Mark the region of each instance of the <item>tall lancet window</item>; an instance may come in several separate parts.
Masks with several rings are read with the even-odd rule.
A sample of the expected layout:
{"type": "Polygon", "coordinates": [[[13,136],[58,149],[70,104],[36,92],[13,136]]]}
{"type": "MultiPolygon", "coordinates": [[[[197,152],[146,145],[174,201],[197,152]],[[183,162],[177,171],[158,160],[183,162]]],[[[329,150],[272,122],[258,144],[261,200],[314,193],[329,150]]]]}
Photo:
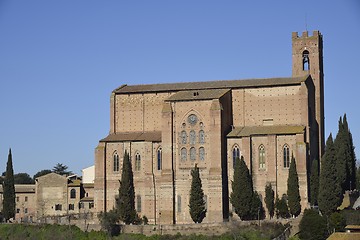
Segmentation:
{"type": "Polygon", "coordinates": [[[310,66],[309,53],[306,49],[305,52],[304,50],[302,55],[303,59],[303,70],[307,71],[310,70],[310,66]]]}

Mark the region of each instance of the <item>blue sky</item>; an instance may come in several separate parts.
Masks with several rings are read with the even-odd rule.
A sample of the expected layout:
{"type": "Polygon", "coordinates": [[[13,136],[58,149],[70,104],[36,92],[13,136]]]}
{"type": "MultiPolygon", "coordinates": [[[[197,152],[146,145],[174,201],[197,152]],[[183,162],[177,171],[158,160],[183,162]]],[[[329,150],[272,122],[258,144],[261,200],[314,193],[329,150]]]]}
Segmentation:
{"type": "Polygon", "coordinates": [[[355,143],[357,156],[360,156],[360,110],[358,106],[360,81],[360,2],[356,0],[334,1],[288,1],[212,1],[208,0],[187,1],[102,1],[0,0],[0,172],[5,171],[8,149],[12,148],[15,173],[26,172],[32,175],[43,169],[50,169],[57,163],[64,163],[73,171],[77,173],[94,163],[94,150],[99,140],[107,135],[109,130],[109,98],[112,90],[123,84],[134,84],[235,79],[291,76],[291,35],[292,31],[320,30],[324,38],[325,108],[326,137],[331,132],[336,135],[339,117],[346,112],[355,143]]]}

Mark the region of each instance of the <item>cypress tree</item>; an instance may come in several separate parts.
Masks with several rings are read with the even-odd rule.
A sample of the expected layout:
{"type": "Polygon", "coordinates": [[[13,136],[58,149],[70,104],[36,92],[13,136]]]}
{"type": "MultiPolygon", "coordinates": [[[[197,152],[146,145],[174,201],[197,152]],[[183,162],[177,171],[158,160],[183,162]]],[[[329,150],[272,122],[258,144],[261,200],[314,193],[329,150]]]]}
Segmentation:
{"type": "Polygon", "coordinates": [[[119,197],[117,200],[117,209],[119,214],[119,218],[126,224],[135,223],[137,215],[135,208],[135,193],[133,179],[133,174],[132,167],[129,155],[126,150],[124,154],[122,173],[119,190],[119,197]]]}
{"type": "Polygon", "coordinates": [[[353,140],[352,135],[348,126],[347,118],[346,114],[344,114],[343,121],[343,125],[344,131],[346,135],[346,140],[348,155],[347,164],[347,176],[346,180],[347,182],[346,186],[347,186],[346,190],[349,190],[356,189],[356,163],[355,148],[353,144],[353,140]]]}
{"type": "Polygon", "coordinates": [[[15,217],[15,195],[14,178],[11,149],[9,149],[8,159],[7,163],[6,170],[5,178],[3,184],[3,215],[6,220],[8,220],[11,218],[15,217]]]}
{"type": "Polygon", "coordinates": [[[289,206],[290,214],[295,217],[299,215],[301,211],[301,207],[300,202],[301,200],[299,190],[299,183],[297,171],[296,166],[296,162],[294,156],[292,156],[291,162],[290,164],[288,180],[287,185],[288,205],[289,206]]]}
{"type": "Polygon", "coordinates": [[[327,139],[325,152],[321,160],[321,168],[320,175],[319,188],[318,203],[320,211],[324,214],[328,216],[333,212],[336,211],[337,207],[341,204],[342,200],[341,188],[337,181],[337,176],[335,157],[335,151],[333,141],[331,133],[327,139]]]}
{"type": "Polygon", "coordinates": [[[235,213],[243,220],[247,220],[251,219],[251,215],[253,195],[252,180],[245,162],[242,156],[240,161],[239,157],[235,159],[234,174],[234,178],[232,182],[232,192],[230,198],[231,203],[235,209],[235,213]]]}
{"type": "Polygon", "coordinates": [[[265,202],[270,218],[273,218],[274,214],[274,207],[275,209],[274,202],[274,191],[273,191],[271,183],[270,183],[266,185],[265,190],[265,202]]]}
{"type": "Polygon", "coordinates": [[[347,188],[346,184],[347,176],[347,159],[350,158],[350,154],[348,150],[347,141],[347,134],[342,121],[342,118],[340,117],[338,125],[338,132],[336,137],[334,141],[335,155],[335,161],[337,174],[336,176],[337,180],[336,183],[340,185],[341,189],[341,193],[338,194],[343,194],[347,188]]]}
{"type": "Polygon", "coordinates": [[[206,211],[204,197],[204,192],[203,192],[199,169],[196,163],[194,169],[191,170],[192,179],[190,192],[189,209],[192,220],[196,223],[201,223],[203,219],[204,219],[206,215],[206,211]]]}
{"type": "Polygon", "coordinates": [[[313,160],[311,168],[310,183],[310,202],[312,206],[314,206],[318,204],[319,183],[319,163],[317,159],[316,159],[314,160],[313,160]]]}

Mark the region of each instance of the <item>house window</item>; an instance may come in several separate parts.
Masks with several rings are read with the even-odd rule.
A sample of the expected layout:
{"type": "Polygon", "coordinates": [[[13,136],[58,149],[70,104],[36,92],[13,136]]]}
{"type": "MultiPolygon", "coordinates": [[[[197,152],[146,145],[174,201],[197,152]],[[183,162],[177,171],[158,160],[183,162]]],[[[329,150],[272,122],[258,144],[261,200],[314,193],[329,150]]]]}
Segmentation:
{"type": "Polygon", "coordinates": [[[92,202],[90,202],[89,205],[89,209],[92,209],[94,207],[94,203],[92,202]]]}
{"type": "Polygon", "coordinates": [[[137,212],[141,212],[141,196],[139,195],[137,195],[136,200],[136,208],[137,212]]]}
{"type": "Polygon", "coordinates": [[[25,197],[25,202],[29,201],[28,200],[28,197],[26,195],[25,197]]]}
{"type": "Polygon", "coordinates": [[[206,160],[205,159],[205,148],[204,147],[200,147],[199,150],[199,159],[202,161],[206,160]]]}
{"type": "Polygon", "coordinates": [[[182,211],[181,206],[182,208],[181,203],[181,197],[179,194],[177,197],[177,211],[180,212],[182,211]]]}
{"type": "Polygon", "coordinates": [[[118,172],[119,170],[119,156],[116,151],[113,156],[113,170],[114,172],[118,172]]]}
{"type": "Polygon", "coordinates": [[[240,159],[240,150],[238,146],[234,146],[232,153],[233,151],[233,168],[235,168],[236,159],[238,159],[236,158],[240,159]]]}
{"type": "Polygon", "coordinates": [[[260,145],[259,148],[259,168],[261,169],[265,169],[265,149],[264,145],[260,145]]]}
{"type": "Polygon", "coordinates": [[[62,205],[60,204],[56,204],[55,207],[56,212],[57,211],[61,211],[62,209],[62,205]]]}
{"type": "Polygon", "coordinates": [[[162,148],[160,147],[157,151],[157,170],[161,170],[162,168],[162,148]]]}
{"type": "Polygon", "coordinates": [[[74,210],[74,204],[69,204],[68,208],[70,209],[68,210],[74,210]]]}
{"type": "Polygon", "coordinates": [[[190,160],[195,161],[196,159],[196,149],[193,147],[191,147],[190,150],[190,160]]]}
{"type": "Polygon", "coordinates": [[[141,157],[139,152],[137,152],[135,156],[135,169],[136,171],[140,171],[141,167],[141,157]]]}
{"type": "Polygon", "coordinates": [[[190,144],[194,145],[196,142],[196,134],[194,130],[191,130],[190,133],[190,144]]]}
{"type": "Polygon", "coordinates": [[[200,144],[204,144],[205,142],[205,132],[202,130],[200,130],[199,133],[199,142],[200,144]]]}
{"type": "Polygon", "coordinates": [[[26,214],[28,213],[28,209],[26,207],[24,210],[25,215],[26,214]]]}
{"type": "Polygon", "coordinates": [[[76,190],[75,189],[71,189],[70,194],[70,198],[72,199],[76,198],[76,190]]]}
{"type": "Polygon", "coordinates": [[[16,197],[16,202],[19,202],[19,197],[16,197]]]}
{"type": "Polygon", "coordinates": [[[19,213],[20,213],[20,209],[16,209],[16,212],[19,213]]]}
{"type": "Polygon", "coordinates": [[[290,164],[289,146],[286,143],[283,148],[283,160],[284,168],[289,168],[290,164]]]}
{"type": "Polygon", "coordinates": [[[187,135],[186,131],[183,130],[181,133],[181,142],[182,144],[186,144],[187,142],[187,135]]]}
{"type": "Polygon", "coordinates": [[[181,159],[182,161],[186,161],[187,159],[187,149],[186,148],[182,148],[181,151],[181,159]]]}

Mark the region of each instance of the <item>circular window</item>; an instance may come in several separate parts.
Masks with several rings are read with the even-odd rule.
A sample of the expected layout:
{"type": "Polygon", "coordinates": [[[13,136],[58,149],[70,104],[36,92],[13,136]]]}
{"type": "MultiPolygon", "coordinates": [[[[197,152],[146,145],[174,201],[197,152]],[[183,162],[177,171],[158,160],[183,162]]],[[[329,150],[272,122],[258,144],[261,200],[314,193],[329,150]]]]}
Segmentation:
{"type": "Polygon", "coordinates": [[[196,124],[198,120],[196,115],[194,114],[192,114],[188,116],[188,120],[189,124],[194,125],[196,124]]]}

